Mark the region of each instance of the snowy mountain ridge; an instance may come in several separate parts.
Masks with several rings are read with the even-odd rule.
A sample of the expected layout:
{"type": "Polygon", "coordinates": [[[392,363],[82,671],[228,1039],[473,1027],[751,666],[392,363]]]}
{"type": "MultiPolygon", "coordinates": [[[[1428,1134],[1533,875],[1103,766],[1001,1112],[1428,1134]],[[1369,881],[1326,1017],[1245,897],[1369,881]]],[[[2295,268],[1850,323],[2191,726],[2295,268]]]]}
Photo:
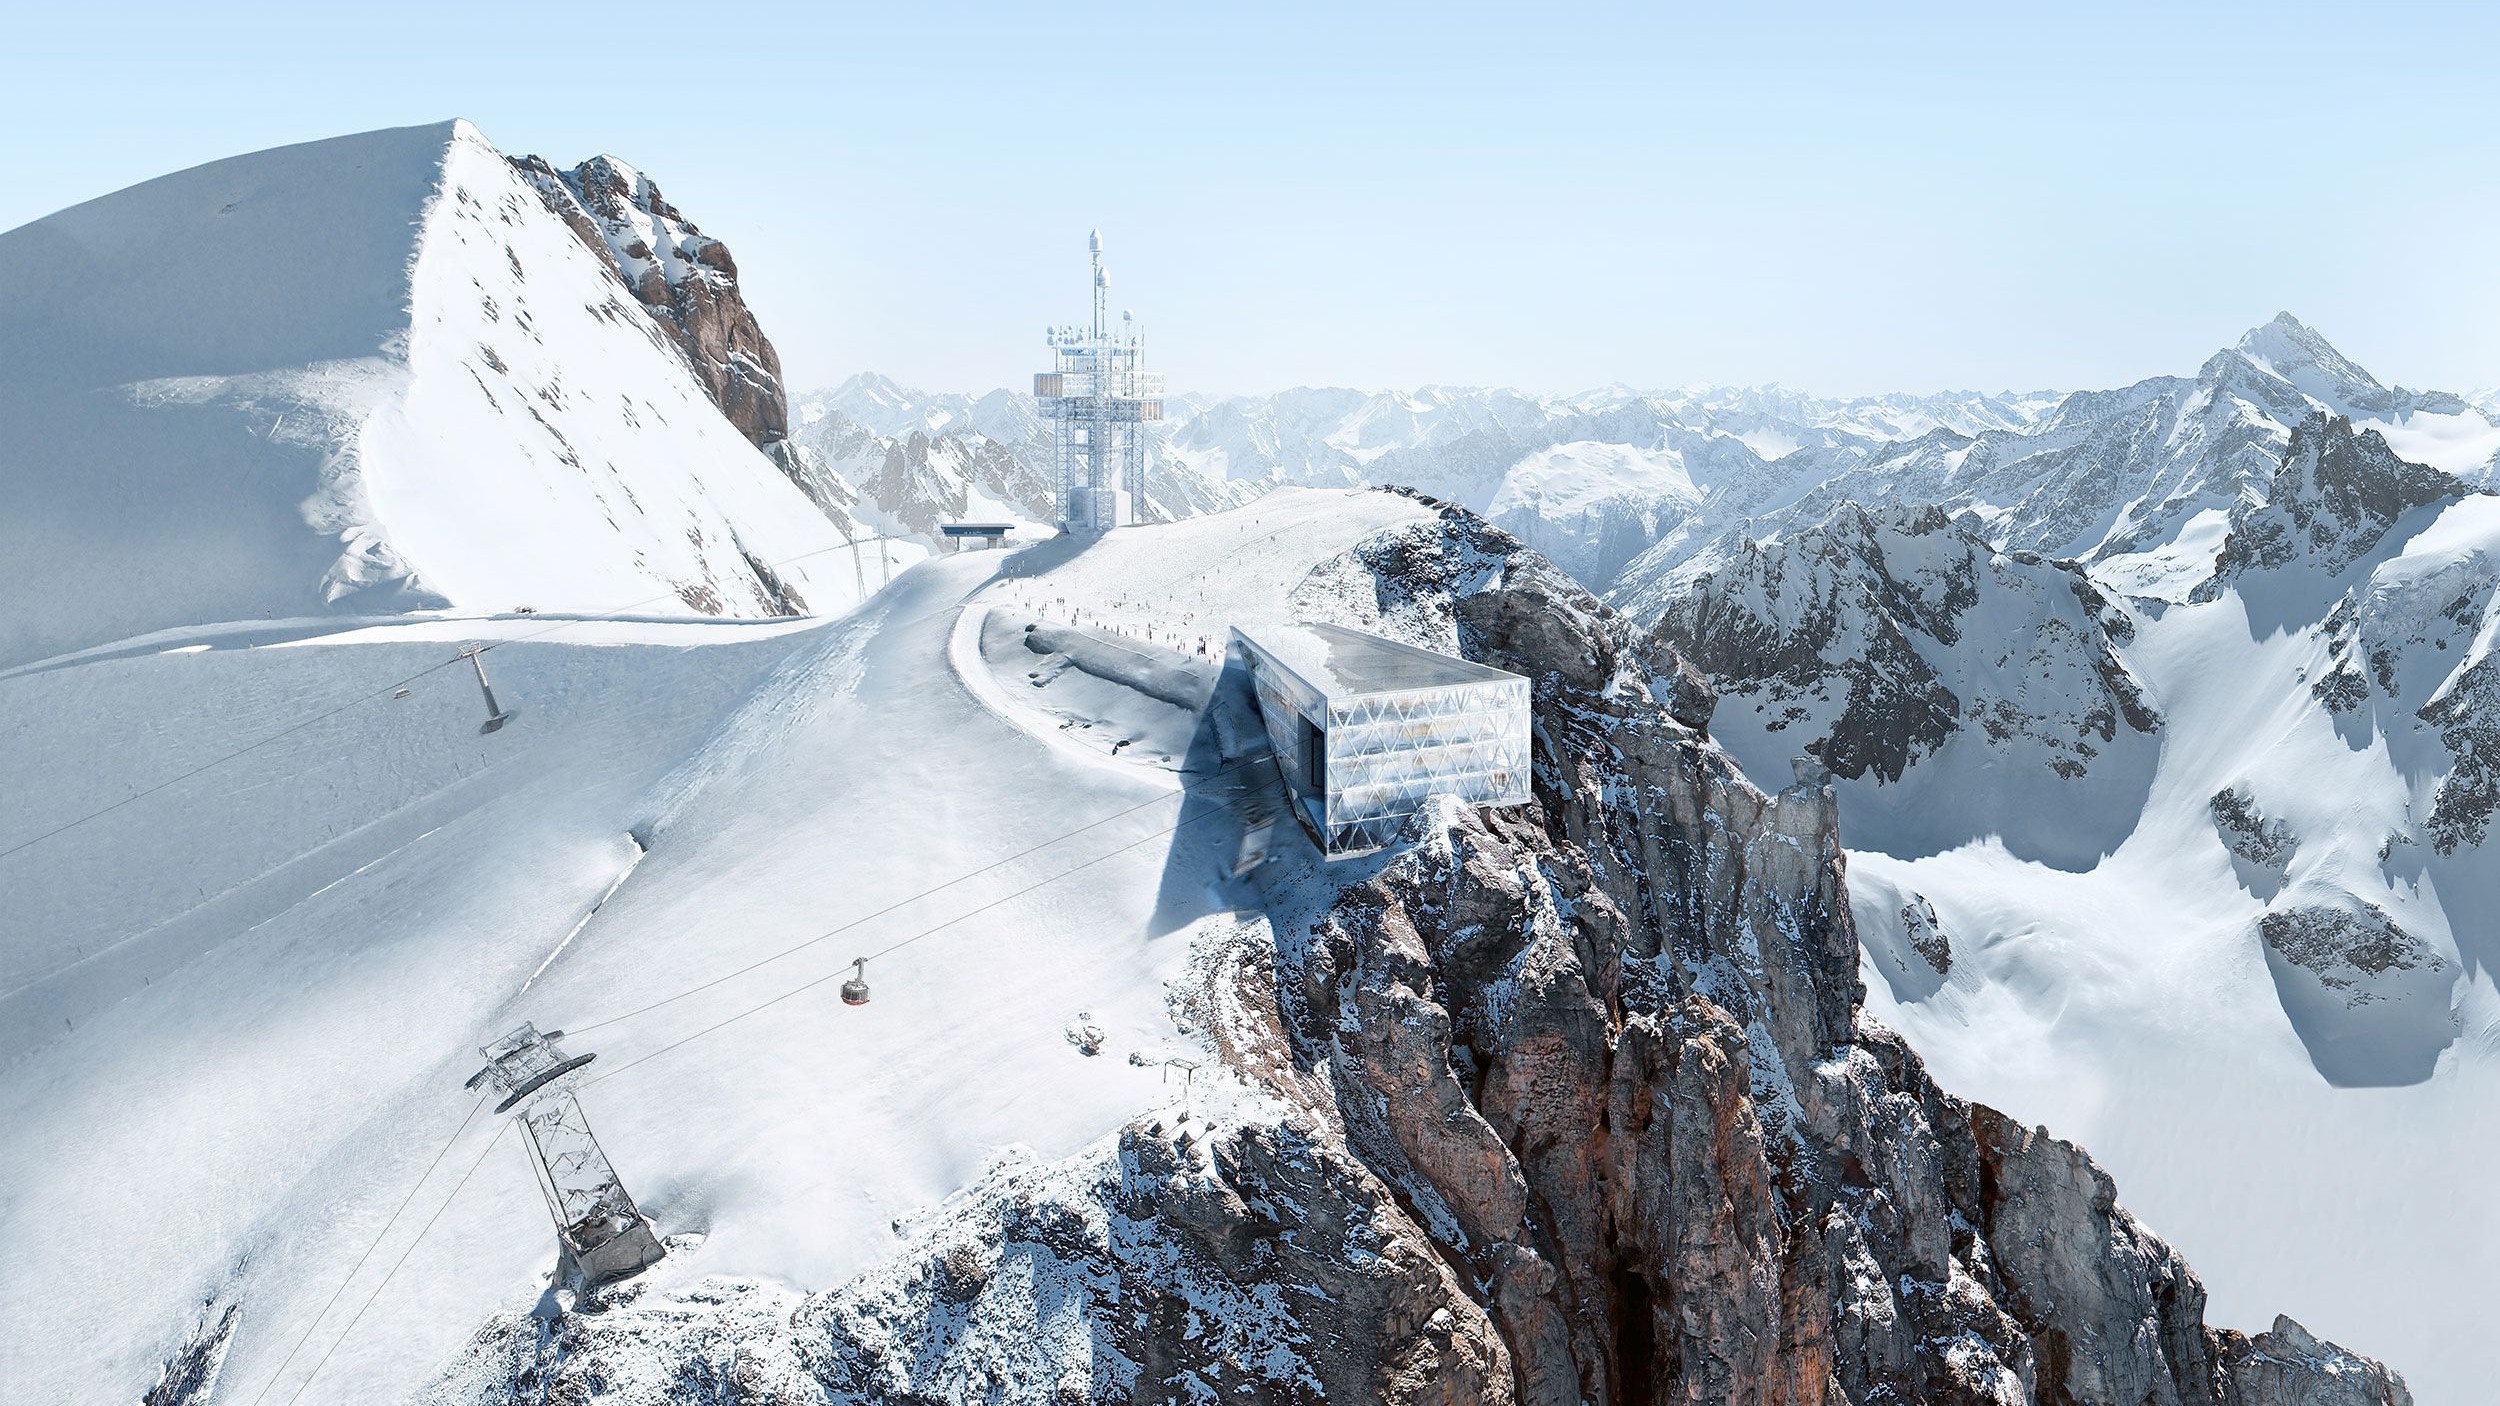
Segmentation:
{"type": "MultiPolygon", "coordinates": [[[[1714,542],[1740,535],[1765,538],[1820,522],[1840,503],[1929,505],[1976,513],[1996,546],[2121,563],[2128,589],[2179,596],[2205,576],[2199,556],[2244,492],[2261,489],[2298,422],[2323,410],[2379,430],[2400,453],[2480,483],[2500,456],[2500,413],[2447,393],[2390,389],[2286,313],[2211,356],[2193,377],[2162,376],[2110,391],[1819,397],[1775,386],[1644,391],[1618,386],[1558,397],[1506,389],[1433,387],[1391,392],[1302,387],[1269,395],[1177,398],[1168,407],[1157,464],[1194,471],[1193,484],[1407,485],[1489,515],[1629,610],[1652,614],[1675,571],[1714,542]],[[1554,491],[1556,458],[1573,463],[1568,493],[1554,491]],[[1694,491],[1661,490],[1659,473],[1682,476],[1694,491]]],[[[802,399],[802,422],[838,415],[885,437],[979,433],[1032,466],[1046,461],[1046,443],[1029,397],[1011,391],[931,395],[869,372],[802,399]]],[[[1228,501],[1217,493],[1179,492],[1169,510],[1228,501]]]]}
{"type": "Polygon", "coordinates": [[[0,415],[12,429],[0,474],[0,666],[164,629],[210,622],[434,610],[606,611],[625,606],[746,618],[842,608],[857,597],[844,540],[874,534],[827,520],[722,415],[686,357],[614,273],[472,127],[448,123],[325,141],[221,161],[106,196],[0,236],[0,415]]]}
{"type": "Polygon", "coordinates": [[[2500,423],[2453,395],[2387,389],[2286,313],[2209,359],[2194,378],[2157,377],[2114,392],[2076,393],[2030,427],[1965,434],[1944,430],[1865,454],[1781,504],[1729,503],[1714,515],[1705,504],[1705,526],[1664,539],[1613,581],[1612,597],[1638,614],[1656,611],[1685,561],[1711,539],[1736,533],[1764,540],[1818,522],[1840,502],[1929,504],[1976,515],[1998,547],[2093,561],[2110,585],[2178,600],[2208,575],[2204,558],[2237,503],[2263,493],[2297,426],[2316,413],[2339,415],[2376,430],[2402,452],[2471,483],[2488,480],[2500,450],[2500,423]]]}
{"type": "MultiPolygon", "coordinates": [[[[2291,1284],[2368,1316],[2398,1285],[2440,1284],[2500,1243],[2462,1253],[2440,1212],[2392,1207],[2378,1179],[2389,1155],[2458,1196],[2499,1151],[2468,1109],[2500,1092],[2500,863],[2488,849],[2500,796],[2500,668],[2500,497],[2455,474],[2401,458],[2385,431],[2286,396],[2283,369],[2356,411],[2412,394],[2378,393],[2297,338],[2290,351],[2216,358],[2201,385],[2242,394],[2235,407],[2196,412],[2233,457],[2203,488],[2210,529],[2172,545],[2162,596],[2140,595],[2142,559],[2059,560],[1992,541],[2010,518],[1967,505],[1953,515],[1924,497],[2004,456],[1987,440],[1938,434],[1902,457],[1926,467],[1891,506],[1871,511],[1842,496],[1816,521],[1789,509],[1772,530],[1712,544],[1651,580],[1636,604],[1722,694],[1713,734],[1753,772],[1803,752],[1833,769],[1874,1007],[1955,1081],[2084,1134],[2208,1271],[2291,1284]],[[2251,394],[2295,418],[2271,462],[2251,394]],[[2383,1269],[2355,1284],[2342,1268],[2358,1247],[2383,1269]],[[2220,1199],[2205,1189],[2217,1174],[2239,1192],[2220,1199]]],[[[2069,411],[2109,424],[2166,424],[2203,390],[2171,384],[2069,411]]],[[[2427,1337],[2408,1356],[2418,1390],[2449,1400],[2475,1368],[2427,1337]]]]}

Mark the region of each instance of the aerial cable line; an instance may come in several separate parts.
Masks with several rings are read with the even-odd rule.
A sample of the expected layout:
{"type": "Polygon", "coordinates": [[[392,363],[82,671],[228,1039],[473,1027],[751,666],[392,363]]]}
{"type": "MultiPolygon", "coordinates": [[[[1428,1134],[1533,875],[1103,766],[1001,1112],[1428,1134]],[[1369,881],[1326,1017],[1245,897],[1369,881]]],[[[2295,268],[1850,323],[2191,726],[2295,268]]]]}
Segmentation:
{"type": "Polygon", "coordinates": [[[170,788],[373,699],[394,692],[440,670],[463,661],[458,656],[437,663],[394,682],[355,697],[267,735],[239,749],[220,756],[0,851],[2,860],[147,797],[170,788]]]}
{"type": "MultiPolygon", "coordinates": [[[[407,1260],[430,1233],[432,1229],[457,1198],[511,1125],[514,1120],[506,1118],[469,1166],[441,1204],[437,1206],[416,1235],[393,1263],[391,1267],[368,1294],[355,1313],[334,1339],[297,1389],[288,1399],[287,1406],[294,1406],[308,1389],[326,1364],[352,1333],[354,1329],[407,1260]]],[[[1082,863],[1044,878],[1015,891],[924,929],[919,932],[890,944],[859,960],[863,961],[876,959],[900,950],[990,909],[1048,886],[1098,865],[1156,839],[1173,834],[1223,811],[1221,806],[1150,832],[1082,863]]],[[[385,1224],[343,1280],[339,1287],[307,1326],[305,1332],[267,1380],[253,1399],[253,1406],[258,1406],[265,1397],[305,1342],[317,1328],[320,1322],[343,1294],[346,1288],[368,1260],[400,1216],[413,1201],[416,1195],[451,1148],[474,1119],[478,1110],[484,1106],[486,1100],[482,1097],[473,1104],[461,1123],[434,1156],[393,1215],[385,1224]]],[[[624,1064],[613,1068],[584,1084],[585,1089],[624,1073],[661,1055],[708,1035],[779,1003],[801,994],[841,975],[842,971],[838,969],[831,973],[818,977],[730,1016],[651,1051],[624,1064]]],[[[1214,774],[1219,775],[1266,758],[1264,753],[1233,764],[1214,774]]],[[[1105,821],[1127,814],[1168,797],[1157,797],[1111,816],[1104,817],[1105,821]]],[[[612,1024],[643,1012],[639,1011],[600,1022],[601,1025],[612,1024]]],[[[697,987],[668,999],[672,1001],[686,995],[691,995],[705,987],[697,987]]],[[[1059,838],[1068,838],[1083,831],[1079,829],[1059,838]]],[[[1083,828],[1090,829],[1104,822],[1098,821],[1083,828]]],[[[655,1009],[657,1005],[668,1003],[664,1001],[642,1010],[655,1009]]],[[[1033,848],[1038,849],[1057,841],[1052,841],[1033,848]]],[[[863,918],[845,926],[855,926],[863,918]]],[[[1182,799],[1186,801],[1188,793],[1182,793],[1182,799]]],[[[706,985],[718,984],[717,980],[706,985]]],[[[1022,853],[1034,852],[1030,849],[1022,853]]],[[[740,970],[753,970],[749,967],[740,970]]],[[[844,929],[835,929],[836,933],[844,929]]],[[[730,973],[731,977],[739,973],[730,973]]],[[[834,933],[824,934],[828,937],[834,933]]],[[[718,980],[729,979],[725,977],[718,980]]]]}
{"type": "MultiPolygon", "coordinates": [[[[1075,875],[1147,843],[1224,812],[1221,806],[1149,833],[1066,870],[1047,877],[933,925],[866,955],[858,961],[876,960],[914,944],[977,915],[1075,875]]],[[[840,967],[731,1015],[611,1069],[585,1083],[584,1089],[603,1083],[660,1056],[814,988],[847,975],[850,967],[840,967]]]]}
{"type": "MultiPolygon", "coordinates": [[[[667,591],[606,611],[566,619],[532,632],[475,645],[471,649],[378,688],[357,695],[163,781],[154,784],[0,851],[0,861],[136,802],[177,785],[379,697],[394,694],[428,676],[464,661],[475,663],[475,656],[504,645],[526,642],[581,625],[603,623],[676,594],[667,591]]],[[[880,537],[823,548],[766,565],[775,570],[824,553],[847,550],[869,542],[904,540],[898,538],[880,537]]],[[[412,616],[409,623],[437,623],[412,616]]],[[[456,618],[439,623],[463,623],[456,618]]]]}
{"type": "Polygon", "coordinates": [[[446,1198],[435,1210],[415,1237],[369,1294],[359,1308],[288,1400],[287,1406],[295,1406],[330,1358],[352,1333],[355,1327],[379,1295],[457,1197],[514,1121],[506,1118],[469,1166],[446,1198]]]}
{"type": "MultiPolygon", "coordinates": [[[[1042,841],[983,866],[907,896],[733,970],[640,1007],[593,1022],[568,1026],[577,1035],[635,1018],[734,979],[852,929],[1121,818],[1180,795],[1185,804],[1190,792],[1159,794],[1042,841]]],[[[1207,775],[1209,783],[1267,757],[1263,753],[1237,760],[1207,775]]],[[[1149,839],[1170,830],[1148,834],[1149,839]]],[[[859,961],[883,955],[881,951],[859,961]]]]}
{"type": "MultiPolygon", "coordinates": [[[[1151,798],[1021,851],[1017,854],[936,886],[881,910],[854,920],[808,941],[645,1007],[578,1028],[577,1032],[621,1022],[704,990],[884,914],[921,897],[926,897],[1018,858],[1026,856],[1163,800],[1172,799],[1171,794],[1151,798]]],[[[977,915],[1101,864],[1159,838],[1171,835],[1224,811],[1221,806],[1149,832],[1084,862],[1038,880],[1019,889],[937,923],[879,949],[857,962],[880,958],[902,949],[977,915]]],[[[436,1153],[409,1192],[323,1307],[307,1325],[304,1333],[253,1399],[255,1406],[264,1398],[296,1354],[326,1316],[421,1189],[484,1104],[483,1097],[474,1104],[451,1136],[436,1153]]],[[[397,1272],[471,1178],[512,1121],[507,1119],[443,1202],[373,1290],[289,1400],[289,1406],[300,1397],[397,1272]]],[[[832,973],[818,977],[609,1070],[586,1084],[585,1088],[595,1085],[684,1045],[822,984],[843,973],[838,969],[832,973]]],[[[1267,759],[1264,752],[1240,759],[1210,774],[1210,779],[1221,777],[1267,759]]],[[[1178,796],[1186,804],[1190,793],[1182,792],[1178,796]]]]}
{"type": "MultiPolygon", "coordinates": [[[[1046,877],[1015,891],[991,900],[986,903],[926,928],[910,936],[889,944],[859,960],[865,961],[883,957],[900,950],[979,914],[1072,876],[1137,848],[1156,839],[1170,835],[1217,814],[1223,813],[1223,807],[1216,807],[1198,815],[1177,821],[1173,824],[1159,828],[1082,863],[1046,877]]],[[[510,1126],[513,1120],[506,1118],[498,1128],[495,1134],[468,1167],[445,1200],[434,1210],[416,1236],[395,1260],[391,1268],[368,1294],[357,1310],[313,1367],[303,1382],[289,1398],[286,1406],[292,1406],[300,1399],[329,1360],[352,1333],[357,1324],[418,1246],[423,1242],[433,1227],[465,1187],[510,1126]]],[[[485,1100],[481,1098],[473,1104],[461,1123],[434,1156],[393,1215],[385,1224],[343,1280],[339,1287],[307,1326],[305,1332],[271,1375],[264,1383],[262,1389],[253,1399],[253,1406],[258,1406],[302,1346],[317,1328],[320,1322],[343,1294],[346,1288],[368,1260],[400,1216],[413,1201],[416,1195],[461,1135],[473,1121],[479,1109],[483,1107],[485,1100]]],[[[732,1015],[642,1055],[633,1060],[609,1070],[584,1085],[585,1089],[628,1071],[661,1055],[708,1035],[779,1003],[801,994],[841,975],[842,971],[838,969],[834,972],[816,978],[732,1015]]],[[[1070,838],[1086,829],[1091,829],[1111,819],[1128,814],[1160,800],[1169,799],[1169,796],[1159,796],[1126,809],[1062,836],[1058,839],[1070,838]]],[[[1219,776],[1265,759],[1265,753],[1239,760],[1214,774],[1219,776]]],[[[702,987],[693,988],[667,1000],[672,1001],[697,992],[728,978],[722,977],[702,987]]],[[[612,1024],[644,1012],[636,1011],[600,1022],[601,1025],[612,1024]]],[[[1022,853],[1028,854],[1058,841],[1054,840],[1033,847],[1022,853]]],[[[862,918],[844,926],[848,928],[868,919],[862,918]]],[[[642,1009],[646,1011],[668,1002],[664,1001],[642,1009]]],[[[958,879],[938,887],[942,888],[962,880],[958,879]]],[[[1185,803],[1189,796],[1184,792],[1181,796],[1185,803]]],[[[740,970],[753,970],[752,966],[740,970]]],[[[845,929],[836,929],[835,934],[845,929]]],[[[824,935],[828,937],[835,933],[829,933],[824,935]]],[[[934,889],[928,892],[934,893],[938,890],[934,889]]],[[[768,957],[765,961],[774,960],[768,957]]],[[[794,948],[789,951],[799,950],[794,948]]]]}
{"type": "Polygon", "coordinates": [[[342,1295],[410,1205],[419,1191],[487,1101],[482,1096],[473,1104],[460,1124],[438,1150],[405,1196],[325,1303],[307,1323],[304,1330],[252,1399],[253,1406],[259,1405],[342,1295]]]}

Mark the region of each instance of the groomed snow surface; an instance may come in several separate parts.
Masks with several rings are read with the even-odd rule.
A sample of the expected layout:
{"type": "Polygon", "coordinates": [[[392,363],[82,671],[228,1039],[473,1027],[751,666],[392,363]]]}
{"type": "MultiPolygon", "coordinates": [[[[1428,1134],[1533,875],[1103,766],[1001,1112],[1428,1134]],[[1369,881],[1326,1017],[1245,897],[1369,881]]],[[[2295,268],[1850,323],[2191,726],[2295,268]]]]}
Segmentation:
{"type": "MultiPolygon", "coordinates": [[[[11,903],[0,915],[0,1119],[13,1133],[0,1148],[0,1374],[32,1400],[136,1399],[208,1303],[244,1306],[218,1400],[288,1400],[322,1362],[306,1401],[391,1401],[420,1386],[493,1312],[527,1310],[554,1266],[552,1233],[516,1137],[461,1089],[485,1043],[526,1019],[600,1055],[581,1097],[621,1174],[664,1233],[706,1236],[652,1272],[657,1290],[723,1272],[823,1289],[877,1263],[897,1245],[895,1224],[1014,1156],[1064,1157],[1172,1096],[1154,1059],[1194,1048],[1164,1007],[1199,922],[1238,923],[1222,837],[1170,832],[1183,798],[1169,766],[1052,746],[1047,711],[992,711],[957,672],[963,603],[1084,600],[1139,631],[1196,613],[1269,619],[1313,563],[1421,510],[1392,495],[1286,492],[1239,513],[1023,554],[967,554],[918,566],[846,621],[594,623],[501,645],[484,656],[513,722],[491,736],[465,664],[365,700],[275,743],[0,860],[11,903]],[[834,992],[852,957],[928,933],[869,964],[874,1001],[851,1009],[834,992]],[[855,921],[859,926],[657,1009],[628,1014],[855,921]],[[1090,1058],[1066,1034],[1088,1024],[1106,1037],[1090,1058]]],[[[0,846],[450,657],[455,643],[548,631],[525,619],[200,636],[0,679],[0,846]]]]}

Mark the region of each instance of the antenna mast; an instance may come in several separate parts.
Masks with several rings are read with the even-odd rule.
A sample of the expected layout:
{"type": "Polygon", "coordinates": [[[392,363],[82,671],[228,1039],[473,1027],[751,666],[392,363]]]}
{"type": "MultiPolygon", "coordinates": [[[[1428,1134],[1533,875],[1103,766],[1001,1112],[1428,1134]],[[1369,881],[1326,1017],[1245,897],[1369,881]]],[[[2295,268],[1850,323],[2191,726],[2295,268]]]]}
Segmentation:
{"type": "Polygon", "coordinates": [[[1097,229],[1088,238],[1092,272],[1090,325],[1047,327],[1046,340],[1054,355],[1054,371],[1036,374],[1034,391],[1041,414],[1053,421],[1062,530],[1071,533],[1095,534],[1134,521],[1145,494],[1146,425],[1163,419],[1162,376],[1142,370],[1142,334],[1131,315],[1123,312],[1115,329],[1111,319],[1101,231],[1097,229]]]}

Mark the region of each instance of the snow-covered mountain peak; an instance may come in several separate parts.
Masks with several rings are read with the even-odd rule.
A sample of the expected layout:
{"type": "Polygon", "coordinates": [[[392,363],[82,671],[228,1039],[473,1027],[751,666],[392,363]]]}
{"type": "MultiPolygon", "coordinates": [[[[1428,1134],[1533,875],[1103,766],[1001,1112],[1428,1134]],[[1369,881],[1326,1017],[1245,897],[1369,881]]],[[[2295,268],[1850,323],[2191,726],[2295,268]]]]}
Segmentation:
{"type": "Polygon", "coordinates": [[[1844,784],[1844,806],[1875,821],[1859,829],[1860,841],[1923,854],[1989,835],[2060,865],[2085,866],[2125,831],[2082,818],[2096,811],[2123,812],[2149,772],[2159,720],[2146,690],[2117,652],[2136,620],[2070,565],[1994,549],[1972,521],[1930,504],[1867,506],[1843,501],[1816,524],[1771,540],[1722,543],[1692,560],[1658,630],[1720,689],[1715,733],[1752,773],[1767,774],[1794,754],[1816,755],[1844,784]]]}
{"type": "Polygon", "coordinates": [[[213,622],[433,607],[606,611],[634,603],[706,614],[769,615],[841,606],[854,591],[851,564],[822,559],[845,539],[723,415],[688,354],[623,284],[609,257],[550,207],[546,189],[461,121],[314,142],[223,160],[114,193],[0,236],[0,418],[14,439],[0,478],[0,664],[158,630],[213,622]]]}
{"type": "Polygon", "coordinates": [[[2391,393],[2377,378],[2342,354],[2321,335],[2286,311],[2242,336],[2232,349],[2255,365],[2297,386],[2303,393],[2333,407],[2384,408],[2391,393]]]}

